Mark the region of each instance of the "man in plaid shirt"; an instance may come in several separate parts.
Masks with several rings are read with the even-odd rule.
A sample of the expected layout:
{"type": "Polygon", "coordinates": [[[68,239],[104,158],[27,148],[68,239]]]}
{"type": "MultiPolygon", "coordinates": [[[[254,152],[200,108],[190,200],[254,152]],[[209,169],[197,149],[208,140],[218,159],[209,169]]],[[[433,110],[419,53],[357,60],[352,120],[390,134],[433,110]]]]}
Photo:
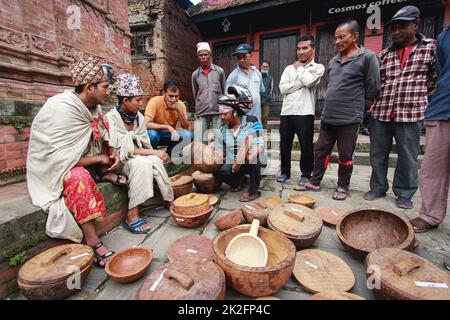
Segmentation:
{"type": "Polygon", "coordinates": [[[434,90],[436,83],[435,59],[436,41],[416,32],[420,21],[420,10],[414,6],[408,6],[399,10],[389,22],[391,29],[392,45],[381,52],[379,56],[381,63],[380,71],[382,84],[378,99],[373,105],[373,120],[370,127],[371,151],[370,151],[372,171],[370,183],[370,191],[364,194],[364,198],[371,201],[384,197],[389,187],[387,177],[389,154],[391,150],[393,137],[395,137],[398,151],[398,160],[393,182],[393,191],[397,198],[396,203],[398,208],[409,209],[413,207],[412,198],[418,187],[418,159],[420,143],[421,124],[428,104],[428,95],[434,90]]]}

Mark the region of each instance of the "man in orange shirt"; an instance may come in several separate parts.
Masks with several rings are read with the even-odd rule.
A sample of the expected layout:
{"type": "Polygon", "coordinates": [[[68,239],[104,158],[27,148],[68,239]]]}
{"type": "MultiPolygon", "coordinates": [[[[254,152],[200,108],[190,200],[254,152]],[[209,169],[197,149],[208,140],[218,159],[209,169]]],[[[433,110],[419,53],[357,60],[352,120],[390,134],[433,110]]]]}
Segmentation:
{"type": "Polygon", "coordinates": [[[190,129],[190,124],[187,118],[187,113],[186,108],[183,102],[179,101],[179,90],[176,82],[172,80],[168,80],[164,85],[163,90],[163,95],[154,97],[148,102],[145,112],[145,118],[147,125],[147,132],[154,150],[159,146],[168,145],[166,153],[171,156],[172,150],[177,144],[183,141],[183,145],[188,144],[193,140],[193,135],[190,129]],[[175,129],[179,120],[182,129],[175,129]]]}

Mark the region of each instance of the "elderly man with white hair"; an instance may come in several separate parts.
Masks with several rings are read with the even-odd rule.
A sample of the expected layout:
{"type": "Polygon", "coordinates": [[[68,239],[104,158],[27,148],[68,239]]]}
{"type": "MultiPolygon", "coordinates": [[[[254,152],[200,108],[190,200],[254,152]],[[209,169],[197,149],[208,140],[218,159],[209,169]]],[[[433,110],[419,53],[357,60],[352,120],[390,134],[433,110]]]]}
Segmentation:
{"type": "MultiPolygon", "coordinates": [[[[224,70],[220,67],[212,63],[211,49],[207,42],[201,42],[197,44],[197,57],[200,65],[192,74],[192,87],[195,104],[195,111],[198,120],[201,120],[201,134],[205,137],[204,133],[208,129],[218,128],[220,124],[219,111],[217,102],[219,96],[223,94],[225,90],[226,79],[224,70]]],[[[200,127],[196,127],[194,133],[199,133],[200,127]]]]}

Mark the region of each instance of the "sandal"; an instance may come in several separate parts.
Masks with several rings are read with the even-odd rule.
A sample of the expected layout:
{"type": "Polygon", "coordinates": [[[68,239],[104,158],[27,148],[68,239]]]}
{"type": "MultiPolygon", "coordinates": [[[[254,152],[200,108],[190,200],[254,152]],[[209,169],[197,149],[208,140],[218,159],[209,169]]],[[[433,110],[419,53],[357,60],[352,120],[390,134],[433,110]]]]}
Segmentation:
{"type": "Polygon", "coordinates": [[[239,200],[241,202],[250,202],[255,200],[260,197],[261,197],[262,193],[259,191],[258,191],[254,194],[250,194],[247,192],[242,195],[239,200]]]}
{"type": "Polygon", "coordinates": [[[126,186],[128,183],[128,177],[124,175],[120,174],[116,174],[112,172],[106,172],[102,174],[99,174],[99,177],[102,182],[109,182],[117,186],[126,186]],[[117,176],[115,180],[113,181],[107,180],[106,181],[105,176],[109,174],[114,174],[117,176]],[[123,180],[125,181],[120,181],[123,180]]]}
{"type": "Polygon", "coordinates": [[[348,192],[344,190],[337,188],[334,193],[332,197],[333,200],[342,201],[346,200],[348,195],[348,192]]]}
{"type": "Polygon", "coordinates": [[[434,229],[438,227],[438,225],[431,225],[426,221],[423,219],[419,217],[417,218],[415,218],[409,221],[411,224],[415,233],[423,233],[428,231],[432,229],[434,229]]]}
{"type": "Polygon", "coordinates": [[[106,263],[102,264],[100,263],[104,260],[110,257],[115,254],[115,251],[109,251],[106,253],[102,255],[100,255],[97,251],[100,247],[104,246],[103,242],[101,241],[94,246],[91,248],[94,250],[95,260],[93,263],[96,267],[101,268],[105,268],[106,264],[106,263]]]}
{"type": "Polygon", "coordinates": [[[300,184],[293,189],[296,191],[308,191],[319,192],[321,191],[321,187],[320,186],[316,186],[309,182],[307,182],[303,184],[300,184]]]}
{"type": "Polygon", "coordinates": [[[129,224],[125,221],[123,221],[122,226],[127,230],[134,234],[144,234],[148,233],[151,229],[150,225],[147,229],[143,230],[139,230],[137,229],[145,224],[147,224],[145,221],[140,218],[138,218],[138,219],[129,224]]]}

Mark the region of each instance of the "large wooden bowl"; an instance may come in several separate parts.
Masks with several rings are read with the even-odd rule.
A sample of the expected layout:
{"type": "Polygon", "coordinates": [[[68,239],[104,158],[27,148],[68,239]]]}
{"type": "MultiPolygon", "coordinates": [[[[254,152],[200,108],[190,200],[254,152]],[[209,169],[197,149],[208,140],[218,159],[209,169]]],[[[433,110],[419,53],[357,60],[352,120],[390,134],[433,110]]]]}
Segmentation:
{"type": "Polygon", "coordinates": [[[170,178],[174,194],[174,199],[176,199],[182,196],[192,193],[193,185],[193,178],[189,176],[176,175],[176,176],[170,178]]]}
{"type": "Polygon", "coordinates": [[[215,256],[214,260],[224,271],[228,282],[236,291],[248,296],[255,297],[261,297],[268,296],[282,288],[289,279],[292,274],[294,266],[296,253],[294,244],[289,240],[280,234],[265,228],[259,227],[258,236],[263,240],[267,247],[268,253],[268,261],[266,267],[247,267],[234,263],[225,256],[225,250],[231,240],[236,236],[250,231],[250,225],[241,225],[223,232],[214,238],[213,243],[213,247],[215,256]]]}
{"type": "Polygon", "coordinates": [[[192,163],[194,169],[200,171],[204,173],[214,173],[222,167],[224,163],[223,153],[215,150],[211,147],[207,146],[200,142],[194,142],[187,146],[183,150],[183,154],[190,154],[192,163]]]}
{"type": "Polygon", "coordinates": [[[364,258],[370,252],[377,249],[386,247],[410,250],[414,248],[414,242],[415,238],[412,226],[409,221],[399,214],[385,210],[375,209],[358,209],[349,212],[340,219],[336,226],[336,230],[338,237],[345,249],[350,253],[359,258],[364,258]]]}
{"type": "Polygon", "coordinates": [[[105,270],[109,277],[118,282],[123,283],[128,283],[133,282],[140,278],[144,275],[151,263],[153,255],[151,250],[140,247],[133,247],[124,249],[116,253],[106,265],[105,270]]]}
{"type": "Polygon", "coordinates": [[[194,228],[202,225],[207,221],[211,214],[214,208],[211,205],[208,210],[202,213],[195,215],[187,215],[179,214],[173,211],[173,206],[171,206],[170,210],[172,217],[176,223],[182,226],[190,228],[194,228]]]}

